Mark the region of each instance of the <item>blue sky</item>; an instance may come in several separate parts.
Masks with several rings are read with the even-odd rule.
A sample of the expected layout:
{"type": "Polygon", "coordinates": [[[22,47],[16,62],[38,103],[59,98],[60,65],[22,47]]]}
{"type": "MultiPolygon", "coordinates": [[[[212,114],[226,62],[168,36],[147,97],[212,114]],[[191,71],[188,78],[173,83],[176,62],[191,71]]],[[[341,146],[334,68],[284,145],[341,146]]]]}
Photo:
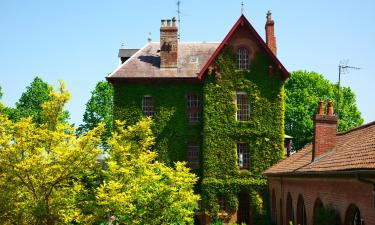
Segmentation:
{"type": "MultiPolygon", "coordinates": [[[[72,99],[66,107],[71,113],[71,123],[80,124],[86,103],[94,86],[118,65],[117,52],[122,43],[128,48],[141,48],[147,41],[148,33],[151,32],[154,42],[159,40],[160,19],[176,16],[176,0],[143,1],[125,0],[118,1],[80,0],[40,1],[0,0],[0,85],[5,93],[2,100],[6,105],[13,106],[33,78],[38,75],[46,82],[56,85],[59,79],[65,81],[72,95],[72,99]]],[[[371,0],[352,1],[346,0],[318,0],[312,1],[278,0],[256,1],[244,0],[245,15],[263,38],[266,11],[270,9],[273,13],[279,58],[286,68],[290,71],[301,69],[319,72],[332,82],[338,82],[338,63],[343,59],[349,59],[349,65],[361,67],[360,71],[352,71],[342,77],[342,85],[351,87],[356,94],[359,108],[366,122],[375,121],[375,79],[374,75],[375,53],[375,1],[371,0]]],[[[181,0],[181,35],[182,41],[221,41],[240,16],[241,0],[181,0]]]]}

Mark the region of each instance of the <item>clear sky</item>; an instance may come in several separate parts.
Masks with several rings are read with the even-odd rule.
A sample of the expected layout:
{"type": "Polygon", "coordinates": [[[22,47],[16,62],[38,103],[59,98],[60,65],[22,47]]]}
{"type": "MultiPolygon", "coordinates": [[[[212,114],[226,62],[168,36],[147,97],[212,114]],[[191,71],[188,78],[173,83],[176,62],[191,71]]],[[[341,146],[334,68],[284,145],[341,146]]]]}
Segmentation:
{"type": "MultiPolygon", "coordinates": [[[[154,41],[159,41],[160,19],[176,16],[176,0],[121,0],[115,1],[89,0],[32,1],[10,0],[0,0],[0,85],[4,91],[3,102],[12,107],[36,75],[40,76],[44,81],[56,85],[59,79],[65,81],[72,95],[72,99],[67,107],[71,114],[71,122],[77,124],[81,123],[85,105],[95,84],[116,68],[118,64],[117,54],[122,42],[126,48],[139,48],[146,44],[149,31],[154,41]]],[[[332,82],[338,82],[338,63],[343,59],[349,59],[349,65],[361,67],[360,71],[352,71],[342,77],[342,85],[351,87],[356,94],[359,108],[366,122],[375,121],[375,67],[375,1],[371,0],[350,1],[346,0],[316,0],[312,1],[280,0],[257,1],[253,0],[244,0],[245,15],[263,38],[266,12],[270,9],[273,13],[279,58],[286,68],[290,71],[301,69],[319,72],[332,82]]],[[[181,41],[221,41],[239,17],[241,10],[241,0],[181,0],[181,41]]]]}

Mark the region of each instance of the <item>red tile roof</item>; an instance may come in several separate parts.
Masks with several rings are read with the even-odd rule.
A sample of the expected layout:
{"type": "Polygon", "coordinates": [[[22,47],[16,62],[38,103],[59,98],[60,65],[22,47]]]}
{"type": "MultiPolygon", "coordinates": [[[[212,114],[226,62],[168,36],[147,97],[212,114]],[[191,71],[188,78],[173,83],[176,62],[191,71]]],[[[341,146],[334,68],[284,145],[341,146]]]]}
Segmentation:
{"type": "Polygon", "coordinates": [[[337,143],[336,148],[331,151],[326,153],[312,163],[312,143],[306,146],[291,156],[283,160],[266,170],[263,174],[267,176],[274,176],[286,174],[291,175],[319,173],[340,172],[358,170],[371,170],[375,171],[375,120],[374,122],[355,128],[346,132],[337,134],[337,143]]]}

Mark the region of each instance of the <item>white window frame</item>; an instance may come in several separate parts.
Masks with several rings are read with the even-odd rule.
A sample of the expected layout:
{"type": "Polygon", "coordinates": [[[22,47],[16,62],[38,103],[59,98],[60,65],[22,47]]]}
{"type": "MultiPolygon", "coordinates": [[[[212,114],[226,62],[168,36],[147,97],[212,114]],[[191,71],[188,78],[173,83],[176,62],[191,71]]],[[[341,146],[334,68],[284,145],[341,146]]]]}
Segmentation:
{"type": "Polygon", "coordinates": [[[242,142],[238,142],[236,145],[237,154],[238,158],[238,164],[240,169],[250,169],[250,155],[248,143],[242,142]],[[245,149],[240,149],[239,145],[241,145],[245,146],[245,149]],[[243,150],[246,150],[246,152],[243,152],[243,150]]]}
{"type": "Polygon", "coordinates": [[[242,91],[237,91],[236,94],[235,101],[237,109],[236,114],[236,120],[239,121],[246,121],[250,120],[251,111],[250,110],[250,104],[249,100],[248,95],[246,92],[242,91]],[[239,100],[239,96],[246,96],[247,98],[247,109],[244,110],[241,106],[245,103],[240,102],[239,100]],[[246,112],[242,112],[243,110],[246,112]]]}
{"type": "Polygon", "coordinates": [[[241,47],[237,49],[237,65],[239,70],[248,70],[250,66],[249,65],[249,49],[245,47],[241,47]]]}

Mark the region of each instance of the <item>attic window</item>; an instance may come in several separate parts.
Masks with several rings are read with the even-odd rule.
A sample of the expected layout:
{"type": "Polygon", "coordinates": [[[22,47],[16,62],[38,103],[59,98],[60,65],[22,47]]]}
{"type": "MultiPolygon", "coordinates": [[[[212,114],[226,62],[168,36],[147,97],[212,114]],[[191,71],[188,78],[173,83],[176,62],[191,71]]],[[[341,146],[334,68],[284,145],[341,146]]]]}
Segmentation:
{"type": "Polygon", "coordinates": [[[238,69],[242,70],[246,70],[249,69],[249,52],[247,48],[242,47],[237,50],[237,57],[238,69]]]}
{"type": "Polygon", "coordinates": [[[190,58],[189,62],[192,63],[198,63],[198,57],[196,56],[190,56],[190,58]]]}

